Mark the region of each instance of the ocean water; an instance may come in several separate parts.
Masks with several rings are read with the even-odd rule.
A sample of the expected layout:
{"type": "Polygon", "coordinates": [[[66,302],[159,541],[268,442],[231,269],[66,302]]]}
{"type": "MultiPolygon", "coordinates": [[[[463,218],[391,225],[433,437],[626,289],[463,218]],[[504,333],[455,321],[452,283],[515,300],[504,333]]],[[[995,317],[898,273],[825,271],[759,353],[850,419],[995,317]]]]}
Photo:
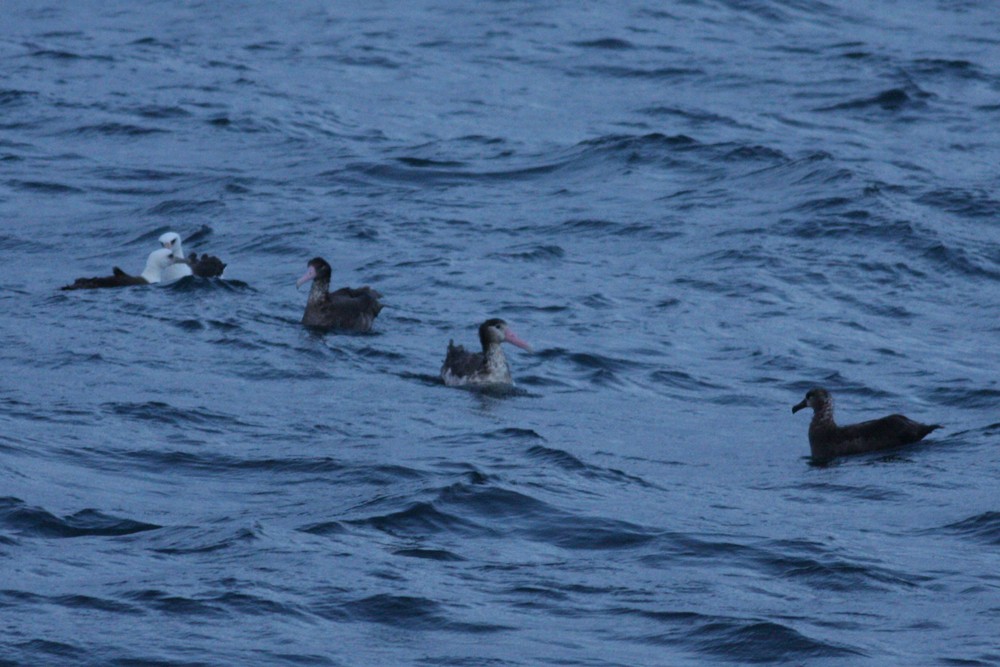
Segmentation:
{"type": "Polygon", "coordinates": [[[607,666],[723,664],[992,665],[1000,663],[1000,351],[1000,13],[992,2],[760,0],[569,2],[64,2],[3,1],[0,66],[0,665],[232,665],[607,666]],[[843,423],[899,412],[944,427],[916,447],[816,465],[808,458],[807,416],[789,411],[814,384],[830,389],[843,423]],[[320,334],[299,325],[306,294],[293,283],[317,254],[333,265],[333,286],[372,284],[387,304],[370,335],[320,334]],[[502,316],[536,351],[508,350],[516,388],[484,394],[444,387],[437,375],[449,339],[473,346],[480,321],[502,316]],[[63,292],[59,286],[119,267],[136,274],[165,230],[229,263],[225,278],[113,290],[63,292]]]}

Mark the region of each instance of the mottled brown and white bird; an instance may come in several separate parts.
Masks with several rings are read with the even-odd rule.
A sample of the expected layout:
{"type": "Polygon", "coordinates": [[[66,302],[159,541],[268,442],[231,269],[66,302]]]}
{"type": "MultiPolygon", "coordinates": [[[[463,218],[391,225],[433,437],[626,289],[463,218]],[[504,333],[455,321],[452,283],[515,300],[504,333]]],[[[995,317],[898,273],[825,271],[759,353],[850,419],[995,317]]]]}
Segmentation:
{"type": "Polygon", "coordinates": [[[518,337],[503,319],[493,318],[482,323],[479,328],[479,337],[483,352],[469,352],[462,346],[456,346],[453,341],[449,342],[446,357],[441,369],[440,376],[446,385],[455,386],[513,385],[510,368],[500,344],[507,342],[526,350],[531,351],[530,345],[518,337]]]}

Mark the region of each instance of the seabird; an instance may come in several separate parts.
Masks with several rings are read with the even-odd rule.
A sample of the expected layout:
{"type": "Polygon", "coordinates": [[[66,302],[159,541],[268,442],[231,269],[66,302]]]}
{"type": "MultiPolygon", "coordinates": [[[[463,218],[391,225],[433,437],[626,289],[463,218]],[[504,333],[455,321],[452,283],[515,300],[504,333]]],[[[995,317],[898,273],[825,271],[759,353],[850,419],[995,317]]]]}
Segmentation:
{"type": "Polygon", "coordinates": [[[381,294],[367,286],[356,288],[345,287],[329,293],[331,267],[324,259],[317,257],[308,262],[306,273],[296,283],[296,287],[313,280],[301,324],[312,327],[366,332],[370,330],[375,319],[384,306],[378,300],[381,294]]]}
{"type": "Polygon", "coordinates": [[[501,346],[502,342],[508,342],[530,352],[531,346],[516,335],[503,319],[493,318],[482,323],[479,328],[479,336],[483,352],[469,352],[462,346],[457,346],[450,340],[446,357],[441,369],[440,376],[446,385],[451,386],[513,384],[509,366],[501,346]]]}
{"type": "Polygon", "coordinates": [[[199,257],[197,253],[191,253],[189,257],[185,257],[180,236],[175,232],[166,232],[159,237],[160,244],[171,253],[176,262],[164,271],[163,282],[171,282],[190,275],[208,278],[213,277],[220,277],[227,265],[218,258],[210,255],[203,255],[199,257]]]}
{"type": "Polygon", "coordinates": [[[171,251],[167,249],[159,249],[150,253],[147,260],[146,266],[140,276],[134,276],[126,273],[118,267],[113,267],[113,275],[105,277],[81,278],[76,279],[74,283],[60,288],[64,290],[109,288],[158,283],[162,281],[165,270],[173,265],[175,261],[171,255],[171,251]]]}
{"type": "Polygon", "coordinates": [[[819,460],[828,460],[839,456],[863,453],[901,446],[919,441],[934,430],[940,428],[939,424],[928,425],[917,422],[897,413],[878,419],[840,427],[834,422],[832,397],[825,389],[817,387],[809,390],[802,401],[791,408],[793,413],[810,406],[814,411],[808,432],[812,458],[819,460]]]}

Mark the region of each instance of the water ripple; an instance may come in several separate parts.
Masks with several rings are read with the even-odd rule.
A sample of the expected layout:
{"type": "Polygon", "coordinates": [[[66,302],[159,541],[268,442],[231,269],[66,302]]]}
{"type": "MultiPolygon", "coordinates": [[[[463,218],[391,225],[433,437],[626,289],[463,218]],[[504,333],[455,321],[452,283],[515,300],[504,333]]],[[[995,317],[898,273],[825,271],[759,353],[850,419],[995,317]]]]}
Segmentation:
{"type": "Polygon", "coordinates": [[[32,537],[74,538],[88,536],[122,536],[140,532],[160,529],[158,525],[108,515],[93,509],[85,509],[65,517],[58,517],[41,508],[29,506],[20,499],[10,497],[0,498],[0,522],[8,529],[17,531],[21,535],[32,537]]]}

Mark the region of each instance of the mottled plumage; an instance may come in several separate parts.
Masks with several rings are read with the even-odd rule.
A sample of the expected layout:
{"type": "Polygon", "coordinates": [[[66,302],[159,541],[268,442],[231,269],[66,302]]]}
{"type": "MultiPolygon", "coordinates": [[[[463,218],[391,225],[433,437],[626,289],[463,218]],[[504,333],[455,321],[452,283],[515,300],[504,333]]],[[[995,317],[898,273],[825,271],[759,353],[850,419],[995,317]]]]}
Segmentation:
{"type": "Polygon", "coordinates": [[[374,321],[383,307],[379,301],[380,293],[367,286],[356,288],[343,287],[333,292],[328,292],[331,276],[331,266],[324,260],[318,257],[309,261],[307,271],[297,282],[297,287],[308,281],[313,282],[307,301],[302,323],[307,326],[322,328],[366,332],[371,329],[374,321]]]}
{"type": "Polygon", "coordinates": [[[806,407],[812,407],[814,412],[808,432],[811,452],[814,459],[827,460],[841,456],[863,453],[901,446],[919,441],[931,432],[942,426],[922,424],[897,413],[878,419],[840,427],[834,422],[832,397],[824,388],[814,388],[809,391],[801,402],[792,407],[793,413],[806,407]]]}
{"type": "Polygon", "coordinates": [[[493,317],[479,326],[479,336],[483,352],[469,352],[465,348],[450,341],[440,375],[445,384],[449,386],[513,384],[510,369],[500,343],[509,342],[530,352],[530,346],[514,334],[505,321],[493,317]]]}

